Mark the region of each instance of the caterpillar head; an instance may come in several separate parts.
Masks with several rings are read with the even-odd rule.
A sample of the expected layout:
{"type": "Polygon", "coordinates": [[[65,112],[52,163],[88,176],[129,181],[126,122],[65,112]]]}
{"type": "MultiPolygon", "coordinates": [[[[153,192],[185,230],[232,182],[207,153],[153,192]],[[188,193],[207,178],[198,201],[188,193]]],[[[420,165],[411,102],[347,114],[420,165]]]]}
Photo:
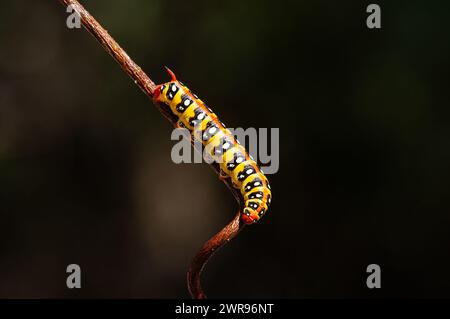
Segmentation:
{"type": "Polygon", "coordinates": [[[244,223],[248,225],[252,224],[257,222],[260,218],[258,214],[254,209],[247,207],[243,209],[243,212],[241,218],[244,223]]]}

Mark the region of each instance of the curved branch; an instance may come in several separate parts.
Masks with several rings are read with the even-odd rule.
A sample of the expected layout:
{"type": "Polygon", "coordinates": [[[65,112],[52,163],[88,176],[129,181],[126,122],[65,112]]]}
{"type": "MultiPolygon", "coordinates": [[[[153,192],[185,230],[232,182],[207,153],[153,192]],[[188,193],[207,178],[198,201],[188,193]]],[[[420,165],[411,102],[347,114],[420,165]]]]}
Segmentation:
{"type": "Polygon", "coordinates": [[[203,245],[203,246],[194,258],[189,268],[187,275],[188,288],[192,298],[199,299],[205,299],[206,297],[201,286],[200,279],[201,272],[212,255],[220,248],[226,244],[238,234],[242,230],[244,226],[241,222],[240,216],[242,212],[238,211],[234,218],[226,226],[203,245]]]}
{"type": "MultiPolygon", "coordinates": [[[[128,55],[120,46],[83,6],[76,0],[59,0],[66,8],[70,6],[80,17],[82,24],[87,31],[96,38],[103,47],[118,63],[122,68],[150,99],[152,98],[156,85],[148,76],[128,55]]],[[[204,245],[194,258],[190,266],[187,274],[188,288],[193,298],[206,298],[200,283],[200,275],[208,260],[218,249],[222,247],[237,235],[244,226],[240,219],[241,212],[238,212],[231,222],[204,244],[204,245]]],[[[242,199],[240,194],[232,185],[228,179],[225,183],[240,205],[242,199]]],[[[176,121],[160,104],[155,104],[159,111],[175,126],[176,121]]],[[[219,168],[213,165],[212,167],[218,175],[219,168]]]]}
{"type": "MultiPolygon", "coordinates": [[[[195,256],[190,265],[187,275],[187,283],[190,294],[193,299],[205,299],[206,295],[202,289],[200,277],[203,270],[210,257],[219,249],[225,245],[235,237],[244,227],[246,225],[241,222],[241,211],[238,211],[234,217],[226,226],[207,241],[195,256]]],[[[223,180],[225,184],[234,196],[239,206],[242,207],[243,199],[241,193],[233,186],[230,178],[223,180]]],[[[218,176],[220,173],[220,166],[216,163],[209,165],[215,172],[218,176]]],[[[202,154],[202,149],[199,144],[191,140],[194,149],[202,154]]]]}

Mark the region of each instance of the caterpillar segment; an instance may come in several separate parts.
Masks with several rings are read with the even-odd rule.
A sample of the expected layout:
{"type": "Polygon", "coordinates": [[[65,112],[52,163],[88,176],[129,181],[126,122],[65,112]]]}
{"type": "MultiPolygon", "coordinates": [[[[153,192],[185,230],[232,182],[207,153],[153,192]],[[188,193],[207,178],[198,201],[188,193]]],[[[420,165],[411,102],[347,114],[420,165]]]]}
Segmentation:
{"type": "Polygon", "coordinates": [[[207,155],[211,157],[220,166],[220,179],[226,179],[230,178],[233,186],[240,191],[244,202],[241,211],[241,219],[246,224],[252,224],[256,222],[267,212],[272,196],[268,180],[257,164],[249,155],[243,146],[237,141],[233,135],[218,118],[216,114],[200,99],[187,88],[184,84],[177,80],[175,74],[166,67],[172,81],[156,86],[153,98],[155,102],[165,105],[169,113],[176,117],[176,127],[186,128],[190,131],[191,137],[197,141],[201,141],[207,155]]]}

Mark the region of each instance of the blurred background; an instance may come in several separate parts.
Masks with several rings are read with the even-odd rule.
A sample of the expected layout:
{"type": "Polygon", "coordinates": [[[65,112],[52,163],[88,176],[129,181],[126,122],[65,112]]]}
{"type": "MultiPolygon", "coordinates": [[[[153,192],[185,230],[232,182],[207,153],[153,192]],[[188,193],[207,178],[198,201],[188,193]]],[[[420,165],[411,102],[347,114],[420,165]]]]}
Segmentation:
{"type": "MultiPolygon", "coordinates": [[[[181,80],[208,103],[229,127],[280,127],[280,170],[269,177],[274,197],[270,212],[255,226],[248,227],[210,261],[202,277],[205,290],[210,297],[341,298],[354,297],[450,297],[450,205],[449,193],[450,131],[449,84],[450,50],[448,13],[449,1],[377,1],[382,11],[380,31],[366,28],[368,1],[179,1],[145,0],[121,1],[81,1],[157,84],[169,80],[162,66],[170,66],[181,80]],[[370,290],[366,286],[366,267],[373,263],[381,265],[381,289],[370,290]]],[[[238,207],[230,193],[206,164],[174,164],[171,160],[171,126],[113,60],[84,29],[69,30],[66,26],[67,13],[58,1],[1,0],[0,11],[0,298],[42,297],[83,298],[105,297],[144,298],[189,297],[185,282],[187,267],[200,246],[231,219],[238,207]],[[66,288],[66,265],[79,263],[82,273],[82,289],[66,288]]]]}

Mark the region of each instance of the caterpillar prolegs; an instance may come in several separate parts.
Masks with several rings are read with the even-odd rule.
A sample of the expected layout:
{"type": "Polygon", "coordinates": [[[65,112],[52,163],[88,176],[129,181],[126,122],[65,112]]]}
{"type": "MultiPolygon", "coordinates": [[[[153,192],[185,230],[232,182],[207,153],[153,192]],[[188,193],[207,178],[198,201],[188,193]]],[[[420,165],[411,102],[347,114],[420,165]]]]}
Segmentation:
{"type": "Polygon", "coordinates": [[[246,224],[252,224],[258,221],[267,211],[271,201],[271,192],[268,180],[257,164],[233,135],[218,118],[214,112],[200,99],[178,80],[173,72],[166,68],[171,77],[171,81],[157,86],[154,92],[153,100],[167,106],[167,112],[176,119],[176,126],[188,129],[192,138],[202,143],[208,153],[220,167],[220,179],[230,178],[233,186],[241,192],[244,206],[241,210],[241,219],[246,224]]]}

